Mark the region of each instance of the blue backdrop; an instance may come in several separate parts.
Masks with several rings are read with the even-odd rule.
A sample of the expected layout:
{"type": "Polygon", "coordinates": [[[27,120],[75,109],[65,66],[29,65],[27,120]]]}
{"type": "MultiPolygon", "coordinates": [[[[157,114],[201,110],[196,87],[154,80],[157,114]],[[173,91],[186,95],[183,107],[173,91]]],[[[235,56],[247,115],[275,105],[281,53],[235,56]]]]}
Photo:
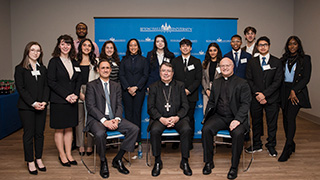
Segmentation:
{"type": "MultiPolygon", "coordinates": [[[[175,54],[175,56],[180,56],[179,43],[182,39],[189,39],[193,42],[191,54],[203,61],[207,47],[210,43],[215,42],[219,44],[223,55],[231,50],[230,42],[231,36],[237,33],[237,19],[204,19],[168,18],[95,18],[95,41],[101,50],[104,41],[111,40],[116,44],[120,58],[125,55],[127,42],[132,38],[138,39],[140,43],[143,56],[147,56],[147,52],[152,51],[154,38],[156,35],[161,34],[165,36],[167,40],[169,50],[175,54]]],[[[203,118],[201,86],[199,87],[199,100],[196,107],[195,114],[195,134],[194,138],[201,138],[201,131],[202,127],[201,122],[203,118]]],[[[149,117],[147,113],[147,97],[146,95],[142,111],[142,122],[141,133],[143,139],[146,139],[147,135],[147,128],[149,120],[149,117]]]]}

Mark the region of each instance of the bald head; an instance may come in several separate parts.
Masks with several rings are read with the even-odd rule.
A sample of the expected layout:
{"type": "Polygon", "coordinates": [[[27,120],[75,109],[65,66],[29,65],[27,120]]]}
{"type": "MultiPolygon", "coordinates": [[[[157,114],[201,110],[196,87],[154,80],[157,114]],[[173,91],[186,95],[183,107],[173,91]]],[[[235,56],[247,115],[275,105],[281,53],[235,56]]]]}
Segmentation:
{"type": "Polygon", "coordinates": [[[233,61],[229,58],[228,57],[224,57],[220,62],[220,66],[221,72],[223,77],[231,77],[229,76],[233,75],[233,71],[234,65],[233,61]]]}

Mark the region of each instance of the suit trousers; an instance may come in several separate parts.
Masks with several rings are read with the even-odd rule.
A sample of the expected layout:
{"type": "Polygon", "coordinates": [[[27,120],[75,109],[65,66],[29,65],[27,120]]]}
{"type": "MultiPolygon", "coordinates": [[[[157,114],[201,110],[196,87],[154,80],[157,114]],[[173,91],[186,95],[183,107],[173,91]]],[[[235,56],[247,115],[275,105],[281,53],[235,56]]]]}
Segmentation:
{"type": "Polygon", "coordinates": [[[189,107],[189,111],[188,109],[187,116],[189,117],[189,121],[192,132],[191,137],[191,143],[193,143],[194,134],[195,128],[195,122],[194,115],[196,104],[196,102],[192,102],[188,101],[189,107]]]}
{"type": "Polygon", "coordinates": [[[44,137],[44,133],[47,109],[41,111],[35,110],[25,110],[19,109],[19,115],[22,122],[24,132],[23,135],[23,143],[24,149],[25,161],[30,162],[34,161],[34,158],[33,147],[34,145],[35,153],[35,158],[37,159],[41,159],[42,157],[43,149],[44,137]]]}
{"type": "MultiPolygon", "coordinates": [[[[125,137],[121,144],[120,149],[124,150],[128,152],[133,152],[134,150],[135,143],[139,132],[139,128],[137,126],[125,119],[122,119],[121,122],[116,130],[125,135],[125,137]]],[[[98,153],[101,161],[106,161],[105,155],[106,149],[106,140],[107,136],[106,131],[108,130],[100,121],[94,120],[90,122],[89,123],[89,131],[93,133],[94,135],[94,140],[96,144],[98,153]]]]}
{"type": "MultiPolygon", "coordinates": [[[[215,136],[216,135],[218,131],[223,130],[229,129],[229,126],[233,119],[234,118],[229,118],[223,117],[217,114],[215,114],[206,120],[202,129],[202,140],[203,152],[204,162],[213,162],[213,136],[215,136]]],[[[232,138],[232,156],[231,160],[232,166],[230,167],[237,168],[238,168],[238,166],[243,147],[244,143],[244,138],[246,130],[243,124],[239,124],[233,131],[229,131],[232,138]]]]}
{"type": "Polygon", "coordinates": [[[267,147],[275,147],[276,145],[276,139],[277,125],[279,110],[279,105],[277,102],[269,104],[269,103],[262,105],[254,98],[253,97],[251,104],[250,112],[251,114],[252,120],[253,140],[253,146],[261,148],[262,146],[261,135],[262,137],[261,126],[262,122],[263,124],[263,108],[265,111],[267,124],[268,132],[268,136],[267,140],[268,142],[264,145],[267,147]]]}
{"type": "MultiPolygon", "coordinates": [[[[83,130],[85,126],[85,110],[84,103],[80,102],[78,103],[79,111],[78,109],[79,116],[78,114],[79,119],[78,126],[76,126],[76,146],[79,147],[84,147],[84,135],[83,130]]],[[[87,137],[87,147],[92,147],[93,145],[93,140],[91,136],[89,134],[87,137]]]]}
{"type": "MultiPolygon", "coordinates": [[[[136,125],[140,128],[141,128],[141,117],[142,107],[144,100],[145,95],[145,91],[144,89],[140,91],[136,91],[136,95],[135,96],[131,96],[128,92],[129,91],[123,91],[123,101],[125,114],[125,118],[136,125]]],[[[138,139],[137,137],[137,142],[141,142],[141,132],[139,129],[138,139]]]]}
{"type": "MultiPolygon", "coordinates": [[[[187,118],[183,118],[178,121],[173,128],[174,129],[178,132],[180,136],[181,148],[181,153],[183,158],[189,158],[189,149],[191,141],[190,140],[192,132],[191,128],[190,128],[188,120],[185,119],[187,118]]],[[[151,134],[150,138],[152,146],[153,156],[160,156],[161,154],[161,135],[163,132],[167,127],[157,120],[156,121],[155,119],[150,128],[150,134],[151,134]]]]}

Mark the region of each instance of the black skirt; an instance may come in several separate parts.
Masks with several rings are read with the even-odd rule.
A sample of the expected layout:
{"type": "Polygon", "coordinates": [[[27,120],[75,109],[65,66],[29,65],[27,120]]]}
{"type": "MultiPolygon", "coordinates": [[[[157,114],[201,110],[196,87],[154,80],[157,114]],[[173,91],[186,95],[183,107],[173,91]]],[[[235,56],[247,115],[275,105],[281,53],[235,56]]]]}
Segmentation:
{"type": "Polygon", "coordinates": [[[63,129],[72,127],[76,127],[78,124],[78,103],[68,104],[59,104],[51,103],[50,106],[50,127],[54,129],[63,129]]]}

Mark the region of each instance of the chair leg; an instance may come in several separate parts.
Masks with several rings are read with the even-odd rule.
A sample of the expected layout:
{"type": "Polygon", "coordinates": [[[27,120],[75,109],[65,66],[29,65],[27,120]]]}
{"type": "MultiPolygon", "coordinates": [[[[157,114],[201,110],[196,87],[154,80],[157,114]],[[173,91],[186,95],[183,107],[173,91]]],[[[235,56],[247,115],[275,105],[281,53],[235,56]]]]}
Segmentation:
{"type": "MultiPolygon", "coordinates": [[[[243,172],[247,172],[249,169],[254,159],[253,153],[251,153],[251,158],[248,165],[246,169],[243,170],[243,172]]],[[[250,141],[252,142],[250,142],[252,150],[253,152],[253,133],[250,127],[250,141]]],[[[243,153],[245,153],[244,151],[243,153]]]]}
{"type": "MultiPolygon", "coordinates": [[[[81,161],[88,171],[89,173],[94,174],[95,174],[96,170],[96,144],[94,144],[94,151],[93,149],[94,155],[93,154],[94,158],[94,171],[90,170],[90,169],[85,162],[83,158],[83,156],[81,156],[81,161]]],[[[85,132],[84,135],[83,139],[85,140],[85,132]]]]}

